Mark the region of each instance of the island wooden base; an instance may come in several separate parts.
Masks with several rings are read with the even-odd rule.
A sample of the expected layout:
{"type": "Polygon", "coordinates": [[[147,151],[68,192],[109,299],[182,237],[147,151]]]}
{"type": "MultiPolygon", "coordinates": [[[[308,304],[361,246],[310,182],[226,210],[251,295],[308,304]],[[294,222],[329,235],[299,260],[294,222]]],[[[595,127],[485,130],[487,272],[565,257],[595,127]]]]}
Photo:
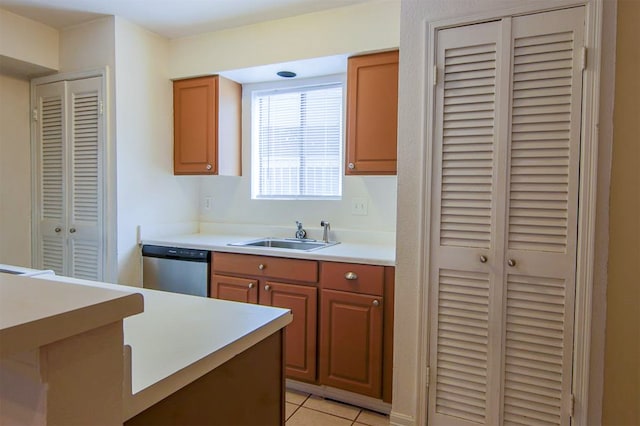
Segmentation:
{"type": "Polygon", "coordinates": [[[285,418],[284,395],[285,391],[283,353],[283,330],[280,330],[202,377],[125,422],[125,426],[150,425],[158,426],[165,425],[283,425],[285,418]]]}

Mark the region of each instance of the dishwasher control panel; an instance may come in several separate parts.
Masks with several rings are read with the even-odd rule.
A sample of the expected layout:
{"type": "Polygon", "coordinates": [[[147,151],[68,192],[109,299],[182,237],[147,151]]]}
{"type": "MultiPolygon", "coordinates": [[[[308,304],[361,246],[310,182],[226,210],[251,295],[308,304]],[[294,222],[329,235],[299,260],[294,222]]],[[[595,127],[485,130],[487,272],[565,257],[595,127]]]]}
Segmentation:
{"type": "Polygon", "coordinates": [[[170,247],[150,245],[143,245],[142,251],[142,255],[146,257],[153,257],[175,259],[182,259],[192,261],[196,261],[207,262],[211,253],[207,250],[203,250],[186,248],[170,247]]]}

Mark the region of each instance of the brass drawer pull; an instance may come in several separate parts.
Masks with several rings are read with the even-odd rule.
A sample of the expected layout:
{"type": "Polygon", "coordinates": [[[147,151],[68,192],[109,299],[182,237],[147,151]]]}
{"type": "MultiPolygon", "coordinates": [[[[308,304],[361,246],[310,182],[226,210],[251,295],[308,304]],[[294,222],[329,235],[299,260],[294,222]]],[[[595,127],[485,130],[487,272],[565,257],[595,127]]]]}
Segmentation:
{"type": "Polygon", "coordinates": [[[258,267],[259,270],[264,270],[266,267],[267,266],[263,264],[259,264],[258,267]]]}
{"type": "Polygon", "coordinates": [[[348,280],[356,280],[358,279],[358,275],[356,273],[352,272],[348,272],[343,276],[348,280]]]}

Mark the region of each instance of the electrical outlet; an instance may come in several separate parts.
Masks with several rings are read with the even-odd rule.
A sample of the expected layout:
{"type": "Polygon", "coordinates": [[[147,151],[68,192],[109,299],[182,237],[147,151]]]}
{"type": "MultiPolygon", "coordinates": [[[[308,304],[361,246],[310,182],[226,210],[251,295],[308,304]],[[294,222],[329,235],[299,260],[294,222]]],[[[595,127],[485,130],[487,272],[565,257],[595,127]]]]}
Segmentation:
{"type": "Polygon", "coordinates": [[[203,200],[203,210],[206,211],[210,211],[212,208],[213,202],[213,198],[211,197],[205,197],[203,200]]]}
{"type": "Polygon", "coordinates": [[[352,199],[352,215],[366,216],[368,213],[368,200],[365,198],[361,197],[357,197],[352,199]]]}

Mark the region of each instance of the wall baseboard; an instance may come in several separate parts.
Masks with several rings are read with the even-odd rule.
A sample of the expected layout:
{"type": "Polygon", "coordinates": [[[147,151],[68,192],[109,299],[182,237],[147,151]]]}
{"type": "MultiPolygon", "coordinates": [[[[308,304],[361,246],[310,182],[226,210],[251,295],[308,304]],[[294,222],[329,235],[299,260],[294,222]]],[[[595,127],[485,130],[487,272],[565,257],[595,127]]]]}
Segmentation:
{"type": "Polygon", "coordinates": [[[381,413],[389,414],[391,410],[391,404],[385,402],[381,400],[358,394],[351,392],[322,385],[315,385],[288,379],[286,379],[286,388],[308,393],[322,397],[332,399],[381,413]]]}
{"type": "Polygon", "coordinates": [[[395,426],[414,426],[416,423],[414,417],[404,414],[392,411],[390,414],[390,425],[395,426]]]}

